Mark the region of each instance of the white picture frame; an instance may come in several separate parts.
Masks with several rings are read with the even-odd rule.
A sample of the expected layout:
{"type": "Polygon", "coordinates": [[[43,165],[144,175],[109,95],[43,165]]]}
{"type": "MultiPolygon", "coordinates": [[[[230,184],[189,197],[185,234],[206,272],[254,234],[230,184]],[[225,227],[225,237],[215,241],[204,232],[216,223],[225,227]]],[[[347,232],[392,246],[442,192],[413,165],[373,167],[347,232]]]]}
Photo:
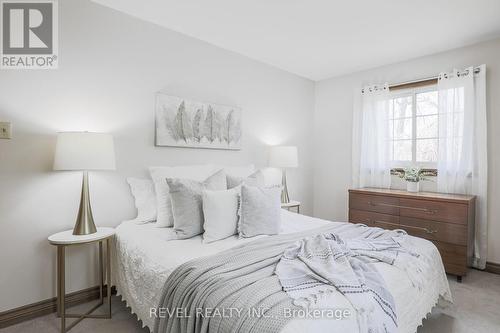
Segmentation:
{"type": "Polygon", "coordinates": [[[199,102],[184,98],[170,95],[159,92],[156,95],[155,118],[155,145],[160,146],[214,149],[241,150],[242,140],[241,109],[238,107],[206,102],[199,102]]]}

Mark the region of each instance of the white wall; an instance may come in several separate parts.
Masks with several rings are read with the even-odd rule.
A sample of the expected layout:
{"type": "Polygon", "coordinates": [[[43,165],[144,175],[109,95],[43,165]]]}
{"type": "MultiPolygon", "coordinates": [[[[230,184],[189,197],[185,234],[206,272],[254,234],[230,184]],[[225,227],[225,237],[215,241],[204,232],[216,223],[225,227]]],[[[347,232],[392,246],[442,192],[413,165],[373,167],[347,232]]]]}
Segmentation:
{"type": "MultiPolygon", "coordinates": [[[[50,71],[0,71],[0,121],[12,121],[14,131],[13,140],[0,140],[0,312],[55,296],[55,249],[46,242],[46,237],[55,232],[72,228],[78,207],[81,176],[78,172],[52,172],[52,168],[56,131],[81,130],[111,132],[115,138],[117,172],[91,173],[91,192],[96,223],[101,226],[117,226],[122,220],[134,218],[134,205],[125,181],[126,176],[145,176],[147,165],[174,165],[211,162],[232,165],[251,163],[261,166],[267,165],[267,144],[290,144],[299,146],[300,167],[289,172],[290,196],[303,202],[304,213],[312,213],[312,167],[309,143],[312,135],[312,115],[314,107],[314,83],[310,81],[185,36],[136,19],[85,0],[59,0],[60,40],[60,69],[50,71]],[[229,151],[154,147],[154,93],[159,90],[199,100],[238,105],[243,109],[244,142],[242,151],[229,151]]],[[[68,251],[68,292],[96,285],[94,264],[95,252],[90,256],[85,248],[78,247],[68,251]]]]}
{"type": "MultiPolygon", "coordinates": [[[[488,252],[488,261],[500,264],[500,243],[497,239],[500,234],[500,207],[497,203],[500,193],[500,132],[498,128],[500,121],[500,39],[490,41],[472,46],[392,65],[317,82],[315,90],[314,149],[314,216],[336,220],[346,220],[348,203],[347,191],[351,183],[352,112],[354,92],[359,90],[363,85],[383,82],[396,83],[437,75],[439,72],[481,64],[487,64],[488,141],[489,164],[489,212],[488,227],[489,231],[488,252]]],[[[433,184],[425,184],[431,188],[433,184]]]]}

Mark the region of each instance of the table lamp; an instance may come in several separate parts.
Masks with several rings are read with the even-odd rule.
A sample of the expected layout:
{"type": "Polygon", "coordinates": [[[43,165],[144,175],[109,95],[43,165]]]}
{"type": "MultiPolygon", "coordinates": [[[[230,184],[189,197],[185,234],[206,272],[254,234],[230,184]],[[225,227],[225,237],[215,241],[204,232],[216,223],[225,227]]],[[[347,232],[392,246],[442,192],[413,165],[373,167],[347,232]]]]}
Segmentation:
{"type": "Polygon", "coordinates": [[[286,178],[286,168],[294,168],[298,167],[298,155],[296,146],[274,146],[270,148],[269,163],[271,167],[282,168],[282,188],[281,199],[282,203],[289,203],[290,201],[288,193],[286,178]]]}
{"type": "Polygon", "coordinates": [[[95,233],[97,231],[92,214],[90,200],[88,176],[88,171],[95,170],[115,170],[115,160],[113,138],[110,134],[85,132],[58,132],[53,169],[56,170],[74,170],[83,171],[83,176],[81,198],[79,209],[73,233],[73,235],[86,235],[95,233]]]}

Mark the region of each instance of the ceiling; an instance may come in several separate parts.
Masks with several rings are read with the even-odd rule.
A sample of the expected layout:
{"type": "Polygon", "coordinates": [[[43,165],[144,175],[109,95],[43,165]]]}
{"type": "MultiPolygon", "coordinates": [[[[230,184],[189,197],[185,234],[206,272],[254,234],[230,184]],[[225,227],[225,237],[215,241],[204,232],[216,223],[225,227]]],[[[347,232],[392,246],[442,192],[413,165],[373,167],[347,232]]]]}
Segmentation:
{"type": "Polygon", "coordinates": [[[121,0],[93,0],[96,2],[223,48],[313,80],[318,80],[397,62],[460,47],[500,36],[500,0],[494,0],[315,0],[121,0]]]}

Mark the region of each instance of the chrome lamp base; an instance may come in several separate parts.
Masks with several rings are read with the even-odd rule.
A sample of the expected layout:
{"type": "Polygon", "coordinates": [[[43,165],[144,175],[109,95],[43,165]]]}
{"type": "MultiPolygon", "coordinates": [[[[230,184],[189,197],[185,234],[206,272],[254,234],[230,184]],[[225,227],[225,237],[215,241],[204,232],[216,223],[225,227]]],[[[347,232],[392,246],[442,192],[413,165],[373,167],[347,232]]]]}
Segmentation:
{"type": "Polygon", "coordinates": [[[89,189],[88,182],[88,172],[84,170],[82,185],[81,198],[79,210],[74,229],[73,230],[73,235],[86,235],[96,233],[97,231],[93,218],[92,213],[90,201],[89,189]]]}
{"type": "Polygon", "coordinates": [[[286,176],[286,172],[284,168],[282,171],[282,183],[281,202],[284,203],[288,203],[290,202],[287,185],[286,176]]]}

